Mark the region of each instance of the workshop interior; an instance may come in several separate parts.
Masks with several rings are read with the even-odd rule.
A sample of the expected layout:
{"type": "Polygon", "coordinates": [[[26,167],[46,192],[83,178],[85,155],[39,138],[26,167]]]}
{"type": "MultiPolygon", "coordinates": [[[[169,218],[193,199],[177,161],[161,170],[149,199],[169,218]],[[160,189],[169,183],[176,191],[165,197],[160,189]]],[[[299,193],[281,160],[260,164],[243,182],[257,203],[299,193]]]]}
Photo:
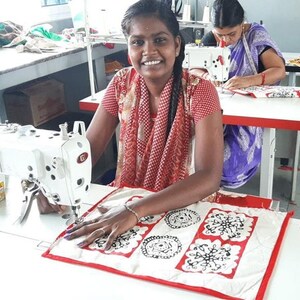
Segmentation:
{"type": "MultiPolygon", "coordinates": [[[[158,259],[148,260],[149,271],[143,264],[143,259],[133,250],[128,254],[120,252],[106,260],[95,254],[106,255],[98,242],[98,248],[84,248],[87,254],[77,252],[75,244],[67,246],[61,234],[69,225],[80,223],[96,214],[96,204],[103,198],[116,203],[121,200],[115,199],[111,184],[115,180],[119,146],[119,130],[115,133],[98,162],[92,167],[91,149],[86,133],[107,86],[118,71],[129,66],[127,42],[122,33],[120,23],[127,8],[138,1],[132,0],[105,1],[89,0],[29,0],[25,1],[9,0],[0,11],[0,233],[7,245],[22,252],[21,240],[17,242],[16,236],[24,238],[24,256],[31,251],[34,242],[39,241],[38,254],[34,254],[34,261],[47,260],[47,272],[59,272],[60,266],[56,269],[50,265],[55,259],[75,264],[72,276],[62,271],[64,275],[76,278],[76,272],[80,273],[82,268],[92,268],[92,276],[84,270],[93,285],[97,286],[97,272],[101,273],[99,284],[103,290],[115,281],[117,287],[115,291],[110,290],[111,296],[105,291],[94,296],[103,299],[135,299],[140,292],[148,299],[146,288],[153,290],[153,297],[181,299],[205,299],[255,299],[248,296],[222,292],[222,279],[213,287],[208,281],[217,280],[214,272],[202,271],[208,277],[200,281],[201,288],[185,274],[196,273],[196,265],[192,271],[186,270],[183,260],[176,262],[176,271],[184,269],[185,276],[177,281],[167,277],[168,270],[157,272],[158,259]],[[67,207],[68,214],[61,213],[48,215],[38,213],[36,198],[41,194],[53,205],[67,207]],[[121,294],[123,275],[129,282],[124,291],[134,287],[136,296],[121,294]],[[132,255],[137,261],[141,258],[140,273],[138,264],[133,267],[123,259],[132,255]]],[[[293,219],[293,234],[299,237],[300,227],[300,82],[299,1],[291,0],[284,3],[280,0],[254,1],[239,0],[245,11],[245,21],[258,23],[266,28],[282,52],[285,60],[286,76],[276,87],[275,93],[284,90],[292,93],[287,96],[248,95],[228,94],[217,87],[224,119],[228,122],[246,122],[252,126],[266,127],[263,142],[263,162],[254,176],[244,185],[235,189],[223,188],[223,197],[248,198],[259,202],[261,206],[270,205],[266,211],[277,212],[274,228],[274,251],[266,250],[267,269],[268,279],[263,276],[256,299],[281,299],[275,297],[276,286],[285,286],[285,282],[277,282],[276,273],[282,257],[280,247],[284,248],[284,254],[288,257],[289,253],[284,242],[285,231],[289,232],[288,218],[293,219]],[[236,97],[236,101],[230,103],[230,96],[236,97]],[[238,96],[247,101],[237,101],[238,96]]],[[[186,69],[205,69],[211,81],[225,83],[229,78],[231,62],[231,49],[225,45],[205,46],[201,41],[206,34],[213,30],[211,16],[213,0],[162,0],[173,11],[179,23],[181,34],[185,41],[185,55],[182,66],[186,69]]],[[[138,241],[136,245],[149,255],[156,240],[149,240],[141,233],[136,233],[144,243],[138,241]]],[[[257,231],[262,217],[266,223],[270,215],[256,217],[253,210],[238,209],[241,215],[253,218],[257,231]]],[[[242,272],[244,265],[253,263],[242,257],[240,267],[222,277],[225,282],[242,272]]],[[[173,230],[167,240],[158,239],[159,246],[173,248],[179,237],[171,237],[173,230]]],[[[159,221],[155,218],[143,227],[147,234],[156,228],[158,236],[161,229],[158,225],[159,221]]],[[[295,254],[293,259],[299,263],[300,243],[292,247],[295,254]]],[[[190,210],[183,216],[195,225],[195,217],[190,210]]],[[[248,237],[243,243],[247,254],[246,244],[257,247],[248,237]]],[[[84,293],[82,285],[88,283],[86,278],[74,298],[84,293]]],[[[13,258],[22,263],[17,251],[12,251],[13,258]]],[[[10,248],[0,251],[0,257],[10,253],[10,248]]],[[[38,299],[36,293],[30,294],[27,290],[26,295],[32,299],[38,299]]],[[[165,218],[164,225],[172,221],[172,215],[165,218]]],[[[238,236],[232,243],[240,248],[238,236]]],[[[91,292],[96,291],[92,287],[86,299],[92,299],[91,292]]],[[[15,273],[10,269],[8,278],[13,278],[15,273]]],[[[280,278],[293,275],[286,271],[280,278]]],[[[160,264],[174,260],[160,259],[160,264]]],[[[16,296],[18,291],[7,290],[16,296]]],[[[62,298],[58,293],[51,298],[62,298]]],[[[197,255],[196,251],[184,255],[197,255]]],[[[252,276],[246,272],[240,276],[252,276]]],[[[298,294],[289,299],[297,299],[298,294]]]]}

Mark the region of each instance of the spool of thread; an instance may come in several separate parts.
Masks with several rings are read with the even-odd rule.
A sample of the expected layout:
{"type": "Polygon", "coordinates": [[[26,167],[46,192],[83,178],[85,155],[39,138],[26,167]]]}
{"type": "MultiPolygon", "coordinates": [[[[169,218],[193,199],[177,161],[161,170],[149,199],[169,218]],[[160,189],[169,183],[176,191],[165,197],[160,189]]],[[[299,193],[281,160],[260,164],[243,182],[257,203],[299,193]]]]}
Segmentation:
{"type": "Polygon", "coordinates": [[[107,11],[104,9],[100,9],[99,17],[96,28],[98,32],[98,34],[103,35],[108,35],[109,33],[109,31],[107,21],[107,11]]]}
{"type": "Polygon", "coordinates": [[[73,23],[73,26],[76,30],[80,28],[84,28],[85,26],[84,8],[83,1],[77,0],[69,0],[68,4],[69,4],[70,9],[73,23]]]}
{"type": "Polygon", "coordinates": [[[202,21],[205,23],[209,23],[210,22],[210,18],[209,13],[210,15],[209,9],[210,11],[209,6],[205,6],[204,9],[203,13],[203,17],[202,21]]]}
{"type": "Polygon", "coordinates": [[[189,4],[185,4],[183,10],[182,20],[185,21],[190,21],[191,19],[191,6],[189,4]]]}
{"type": "Polygon", "coordinates": [[[0,174],[0,201],[5,200],[5,176],[0,174]]]}

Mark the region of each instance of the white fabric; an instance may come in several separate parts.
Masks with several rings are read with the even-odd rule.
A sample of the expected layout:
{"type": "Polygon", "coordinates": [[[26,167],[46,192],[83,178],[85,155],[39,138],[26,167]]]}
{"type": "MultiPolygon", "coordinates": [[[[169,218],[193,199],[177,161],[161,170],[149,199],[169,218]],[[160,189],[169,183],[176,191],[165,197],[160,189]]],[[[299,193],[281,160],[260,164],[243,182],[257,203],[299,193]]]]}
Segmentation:
{"type": "MultiPolygon", "coordinates": [[[[282,226],[287,214],[266,209],[242,207],[221,204],[214,202],[198,202],[187,207],[164,214],[143,219],[131,230],[119,237],[110,250],[104,253],[103,248],[106,238],[98,239],[86,249],[81,249],[76,245],[83,239],[81,238],[71,241],[64,239],[62,233],[50,248],[47,257],[64,260],[71,259],[88,265],[92,263],[100,268],[107,267],[139,277],[147,276],[149,280],[164,281],[172,285],[177,284],[184,288],[190,289],[202,287],[209,290],[198,290],[210,294],[220,293],[230,298],[255,299],[270,262],[276,242],[279,237],[282,226]]],[[[129,200],[133,196],[145,196],[151,192],[140,189],[122,188],[110,195],[103,204],[107,206],[117,206],[129,200]]],[[[88,220],[97,217],[99,213],[96,207],[84,218],[88,220]]]]}

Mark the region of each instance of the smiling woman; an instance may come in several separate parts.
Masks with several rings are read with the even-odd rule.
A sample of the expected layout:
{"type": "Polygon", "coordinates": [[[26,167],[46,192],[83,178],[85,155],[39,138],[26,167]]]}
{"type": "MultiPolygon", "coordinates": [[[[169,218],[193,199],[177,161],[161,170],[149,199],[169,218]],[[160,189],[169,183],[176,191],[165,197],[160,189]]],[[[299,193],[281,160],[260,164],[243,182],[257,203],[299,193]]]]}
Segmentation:
{"type": "Polygon", "coordinates": [[[221,111],[218,95],[212,83],[195,76],[181,66],[184,58],[184,40],[181,36],[176,16],[167,4],[157,0],[139,0],[127,9],[121,23],[122,31],[127,40],[129,57],[133,65],[117,72],[109,83],[99,106],[87,131],[87,137],[90,141],[93,163],[95,164],[104,151],[116,128],[120,124],[117,167],[115,180],[111,184],[117,187],[128,186],[145,188],[158,192],[137,201],[132,201],[125,206],[120,206],[115,210],[101,208],[102,216],[92,221],[84,222],[68,231],[65,238],[69,240],[86,235],[78,246],[83,248],[97,238],[107,234],[108,238],[104,248],[109,249],[117,237],[135,226],[139,218],[172,210],[204,199],[219,188],[223,156],[223,133],[221,111]]]}

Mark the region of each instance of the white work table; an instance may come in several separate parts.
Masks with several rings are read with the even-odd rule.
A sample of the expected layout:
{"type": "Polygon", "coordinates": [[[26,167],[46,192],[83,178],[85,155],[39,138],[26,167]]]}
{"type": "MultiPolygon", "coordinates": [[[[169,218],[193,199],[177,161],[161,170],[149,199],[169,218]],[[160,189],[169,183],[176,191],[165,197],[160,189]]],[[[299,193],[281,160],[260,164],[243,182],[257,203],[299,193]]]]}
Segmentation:
{"type": "MultiPolygon", "coordinates": [[[[263,148],[260,181],[260,197],[272,198],[275,149],[276,145],[275,138],[275,133],[276,129],[298,130],[298,134],[295,157],[294,165],[292,189],[292,194],[291,201],[295,200],[297,176],[297,170],[300,142],[300,98],[253,98],[249,96],[245,96],[228,92],[221,92],[220,88],[219,94],[222,110],[223,108],[223,123],[226,124],[264,127],[263,148]]],[[[95,99],[91,99],[91,96],[80,101],[79,106],[81,110],[95,111],[100,103],[104,93],[104,89],[101,92],[97,93],[95,99]]]]}
{"type": "MultiPolygon", "coordinates": [[[[88,60],[86,48],[78,46],[70,49],[58,48],[56,52],[46,53],[31,53],[27,52],[17,53],[16,48],[0,48],[0,120],[4,121],[6,117],[5,111],[5,107],[3,102],[2,95],[6,89],[11,87],[55,73],[87,62],[88,60]]],[[[98,43],[92,46],[94,49],[92,58],[95,62],[95,70],[97,80],[101,89],[106,87],[106,81],[104,57],[110,54],[123,50],[125,46],[116,44],[112,50],[98,43]]]]}
{"type": "Polygon", "coordinates": [[[285,67],[286,71],[288,74],[288,85],[291,86],[296,86],[296,77],[300,75],[300,66],[292,65],[294,64],[290,64],[287,62],[291,59],[298,58],[300,57],[300,53],[283,52],[283,56],[286,62],[286,66],[285,67]]]}
{"type": "MultiPolygon", "coordinates": [[[[16,48],[0,48],[0,91],[10,87],[54,73],[87,62],[87,56],[86,47],[79,46],[67,49],[65,48],[59,48],[54,52],[40,54],[27,52],[17,53],[16,48]]],[[[99,43],[92,46],[94,49],[92,58],[95,59],[103,58],[107,55],[117,52],[124,49],[124,45],[115,45],[113,49],[110,49],[99,43]]],[[[105,68],[98,71],[103,76],[105,76],[105,68]]]]}
{"type": "MultiPolygon", "coordinates": [[[[0,203],[0,263],[2,272],[1,281],[1,294],[6,295],[10,299],[63,299],[90,300],[94,299],[117,300],[141,300],[166,299],[181,300],[216,299],[215,297],[141,280],[131,278],[87,267],[57,261],[45,258],[41,256],[59,234],[66,228],[65,222],[59,214],[39,215],[35,204],[26,222],[19,225],[18,219],[22,196],[18,181],[10,181],[6,200],[0,203]]],[[[300,220],[291,219],[287,228],[275,267],[265,295],[265,300],[281,300],[285,298],[288,290],[289,299],[295,299],[299,298],[298,280],[300,273],[300,220]]],[[[83,211],[113,189],[105,186],[92,185],[88,202],[84,203],[83,211]]]]}
{"type": "MultiPolygon", "coordinates": [[[[225,91],[222,93],[220,88],[218,91],[222,109],[223,109],[223,120],[225,124],[237,124],[251,126],[258,126],[272,128],[277,128],[295,130],[300,130],[300,98],[255,98],[225,91]]],[[[105,91],[104,89],[96,94],[96,98],[92,99],[90,97],[80,100],[79,106],[81,110],[91,111],[95,111],[100,103],[105,91]]]]}
{"type": "Polygon", "coordinates": [[[299,161],[300,139],[300,98],[256,98],[223,92],[225,93],[219,93],[221,104],[223,111],[223,120],[224,124],[255,126],[264,127],[260,183],[260,196],[265,197],[272,198],[273,183],[274,165],[276,146],[276,139],[275,135],[276,129],[297,130],[297,136],[294,159],[294,163],[292,180],[291,201],[295,202],[298,163],[299,161]]]}

